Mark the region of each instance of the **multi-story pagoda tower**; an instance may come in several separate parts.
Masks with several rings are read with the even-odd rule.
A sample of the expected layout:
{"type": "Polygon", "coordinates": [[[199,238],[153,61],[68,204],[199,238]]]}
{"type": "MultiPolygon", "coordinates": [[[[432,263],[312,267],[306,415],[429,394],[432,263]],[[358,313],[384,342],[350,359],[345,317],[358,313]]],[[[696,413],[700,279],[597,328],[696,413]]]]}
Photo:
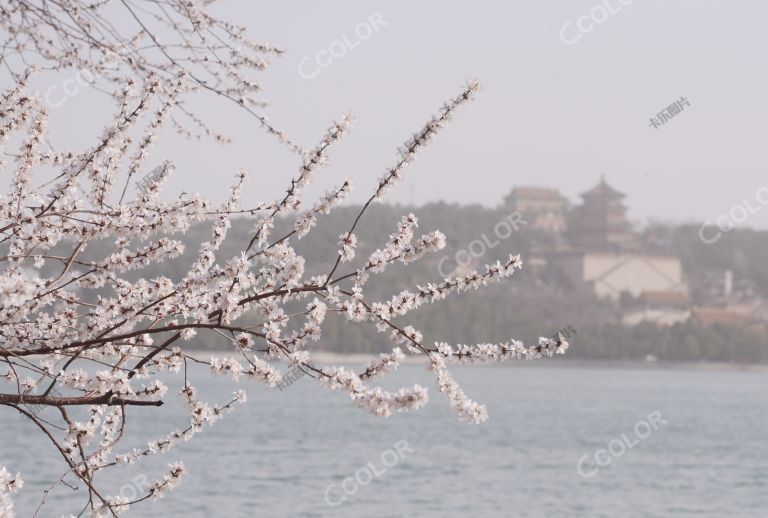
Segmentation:
{"type": "Polygon", "coordinates": [[[622,201],[625,196],[608,185],[603,175],[599,184],[590,190],[581,194],[583,204],[574,208],[570,214],[568,228],[568,240],[572,246],[586,250],[610,250],[619,251],[634,248],[636,242],[631,226],[626,216],[626,208],[622,201]]]}

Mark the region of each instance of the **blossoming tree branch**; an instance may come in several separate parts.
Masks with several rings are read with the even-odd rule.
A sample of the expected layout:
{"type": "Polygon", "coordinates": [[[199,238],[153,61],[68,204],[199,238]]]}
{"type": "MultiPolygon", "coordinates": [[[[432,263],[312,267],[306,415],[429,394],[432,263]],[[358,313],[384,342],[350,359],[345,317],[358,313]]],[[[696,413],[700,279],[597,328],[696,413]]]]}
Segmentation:
{"type": "MultiPolygon", "coordinates": [[[[434,376],[436,387],[462,420],[478,423],[488,418],[485,406],[468,398],[447,369],[451,363],[546,357],[567,350],[565,337],[542,338],[532,347],[515,340],[497,344],[454,345],[429,339],[407,322],[407,315],[419,307],[508,278],[522,265],[519,255],[458,277],[428,280],[381,301],[366,296],[366,285],[393,263],[409,264],[445,247],[445,236],[437,229],[418,235],[418,219],[410,213],[395,224],[388,240],[372,253],[358,252],[356,231],[368,208],[395,187],[419,154],[463,106],[475,98],[480,86],[470,81],[402,144],[394,161],[340,239],[334,265],[323,275],[307,276],[305,260],[292,246],[312,231],[352,190],[351,179],[331,188],[317,200],[305,199],[304,192],[351,126],[349,115],[332,124],[313,149],[301,148],[259,114],[254,94],[262,88],[247,74],[263,69],[281,49],[247,39],[243,29],[212,17],[192,0],[67,2],[12,0],[0,7],[0,30],[5,42],[3,60],[15,83],[0,94],[0,171],[10,177],[10,190],[0,194],[0,361],[3,365],[0,403],[27,418],[30,428],[44,435],[68,469],[51,487],[72,481],[87,488],[86,507],[93,516],[116,516],[138,502],[159,497],[176,485],[185,473],[183,462],[173,462],[142,495],[132,500],[104,493],[99,484],[103,472],[167,451],[201,432],[246,398],[241,380],[252,380],[274,389],[281,380],[280,365],[301,370],[324,387],[345,391],[357,407],[380,416],[416,409],[428,402],[427,388],[414,384],[390,392],[375,385],[377,379],[398,368],[407,355],[420,357],[434,376]],[[267,132],[299,154],[300,164],[285,194],[272,200],[247,202],[240,197],[248,172],[234,173],[227,201],[216,205],[197,194],[182,194],[173,200],[160,195],[173,169],[168,162],[132,197],[130,187],[145,166],[160,129],[169,124],[186,135],[223,139],[185,107],[187,97],[200,89],[233,102],[250,113],[267,132]],[[53,150],[46,140],[47,113],[40,98],[28,88],[37,70],[58,69],[87,66],[115,102],[114,118],[92,147],[78,151],[53,150]],[[312,360],[312,343],[320,338],[327,311],[342,313],[350,324],[367,323],[388,337],[390,343],[375,361],[358,369],[321,365],[312,360]],[[137,449],[120,449],[134,407],[158,407],[169,397],[163,379],[172,374],[183,378],[181,396],[189,411],[189,423],[137,449]],[[181,279],[131,277],[151,263],[177,260],[185,249],[177,234],[199,223],[210,223],[210,239],[200,245],[194,262],[181,279]],[[187,365],[205,363],[213,374],[231,376],[235,390],[230,400],[210,403],[197,391],[187,365]],[[251,217],[253,230],[237,256],[221,258],[218,253],[234,217],[251,217]],[[231,352],[223,357],[199,358],[182,345],[200,333],[216,334],[231,352]],[[85,259],[87,244],[106,241],[115,243],[109,254],[85,259]],[[294,229],[282,236],[273,232],[277,218],[292,218],[294,229]],[[54,407],[59,423],[41,418],[32,406],[54,407]],[[135,33],[115,27],[114,19],[133,21],[135,33]],[[15,72],[14,63],[28,63],[29,55],[38,58],[34,66],[15,72]],[[176,42],[155,36],[162,27],[178,37],[176,42]],[[43,172],[54,169],[54,180],[40,181],[43,172]]],[[[0,517],[13,514],[12,496],[24,483],[11,467],[0,467],[0,517]]]]}

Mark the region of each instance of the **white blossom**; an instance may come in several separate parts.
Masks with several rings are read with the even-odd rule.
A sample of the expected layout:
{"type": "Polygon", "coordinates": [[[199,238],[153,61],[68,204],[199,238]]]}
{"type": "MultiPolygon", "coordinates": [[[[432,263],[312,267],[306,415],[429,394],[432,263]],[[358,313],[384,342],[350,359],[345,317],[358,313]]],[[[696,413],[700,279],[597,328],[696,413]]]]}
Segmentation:
{"type": "MultiPolygon", "coordinates": [[[[453,295],[506,279],[522,266],[518,255],[455,278],[426,282],[373,301],[365,288],[394,261],[407,265],[445,247],[446,238],[438,229],[416,236],[419,221],[413,213],[403,217],[380,249],[357,251],[367,245],[357,224],[373,201],[379,200],[402,178],[407,166],[449,122],[458,108],[473,98],[479,87],[472,81],[407,141],[347,230],[340,235],[332,268],[320,272],[300,254],[297,242],[322,224],[318,217],[333,210],[351,191],[350,179],[305,206],[305,192],[334,147],[351,128],[351,115],[331,124],[313,149],[302,150],[254,111],[260,86],[244,74],[244,68],[263,69],[279,48],[249,40],[239,29],[206,13],[207,2],[171,0],[163,5],[186,23],[174,25],[183,39],[177,52],[205,70],[212,89],[251,111],[265,129],[302,156],[300,165],[283,196],[252,203],[242,199],[248,175],[241,170],[232,175],[230,191],[222,203],[214,204],[196,193],[164,198],[164,185],[173,168],[167,160],[139,189],[129,189],[150,160],[159,135],[170,124],[185,134],[176,117],[190,116],[199,132],[214,135],[185,108],[184,98],[200,86],[190,73],[171,63],[164,75],[141,53],[139,40],[110,48],[88,49],[59,25],[46,29],[63,40],[50,41],[26,19],[34,2],[11,1],[12,9],[0,9],[0,28],[12,27],[47,59],[77,65],[88,63],[109,75],[103,62],[116,52],[118,61],[143,80],[113,77],[117,102],[113,119],[93,145],[77,153],[46,150],[47,113],[40,100],[26,91],[31,71],[20,76],[18,83],[0,94],[0,145],[18,141],[8,194],[0,194],[0,239],[7,243],[7,256],[0,264],[0,357],[4,359],[0,394],[36,425],[42,422],[27,404],[83,408],[85,413],[59,421],[49,437],[71,467],[67,474],[91,489],[88,509],[92,516],[110,516],[136,503],[92,489],[101,471],[165,453],[202,432],[248,398],[239,387],[230,400],[214,404],[199,394],[194,382],[203,367],[213,375],[227,376],[232,384],[262,383],[265,391],[284,383],[276,361],[283,361],[325,387],[346,392],[353,404],[379,417],[417,409],[428,403],[428,389],[412,383],[391,391],[369,384],[396,370],[411,355],[429,367],[441,392],[462,420],[480,422],[488,418],[485,406],[469,399],[447,370],[447,363],[547,357],[565,352],[569,345],[562,336],[527,347],[514,340],[500,344],[452,345],[441,341],[428,346],[422,333],[406,321],[410,312],[453,295]],[[374,326],[389,347],[358,372],[346,366],[316,366],[311,353],[330,314],[338,314],[351,323],[374,326]],[[119,449],[136,406],[153,407],[180,396],[186,407],[188,422],[127,451],[119,449]],[[186,250],[178,235],[195,225],[207,225],[211,234],[192,253],[191,265],[178,277],[144,275],[147,267],[167,260],[177,263],[186,250]],[[199,336],[216,337],[230,352],[204,359],[178,346],[199,336]],[[227,258],[221,250],[237,214],[254,223],[235,255],[227,258]],[[198,32],[213,27],[239,44],[233,48],[198,32]],[[181,392],[171,395],[161,376],[183,380],[181,392]],[[285,236],[272,236],[279,217],[293,224],[285,236]],[[227,57],[212,63],[203,48],[227,57]]],[[[88,27],[102,19],[104,2],[88,3],[88,9],[74,8],[81,0],[69,0],[49,5],[52,24],[65,12],[74,24],[88,27]]],[[[176,462],[136,500],[162,497],[186,475],[184,465],[176,462]]],[[[0,517],[13,513],[10,497],[22,487],[22,478],[0,467],[0,517]]]]}

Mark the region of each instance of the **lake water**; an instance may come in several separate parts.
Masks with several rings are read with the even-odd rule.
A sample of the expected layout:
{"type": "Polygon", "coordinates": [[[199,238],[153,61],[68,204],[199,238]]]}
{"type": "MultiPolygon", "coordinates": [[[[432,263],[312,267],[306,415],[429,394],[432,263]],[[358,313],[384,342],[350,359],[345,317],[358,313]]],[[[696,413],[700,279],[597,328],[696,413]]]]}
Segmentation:
{"type": "MultiPolygon", "coordinates": [[[[510,367],[454,367],[453,372],[469,396],[487,404],[490,418],[483,426],[458,422],[422,366],[406,366],[389,378],[388,386],[418,382],[430,388],[431,403],[421,410],[384,419],[371,416],[351,404],[345,395],[324,389],[304,377],[284,391],[269,391],[256,383],[244,383],[250,400],[193,440],[142,465],[152,477],[160,473],[168,463],[182,458],[189,472],[180,487],[160,501],[136,505],[127,516],[242,517],[611,517],[768,517],[768,375],[757,372],[684,370],[657,368],[598,368],[540,364],[510,367]]],[[[18,517],[32,516],[42,491],[65,470],[41,435],[7,409],[0,410],[0,464],[22,473],[26,486],[15,498],[18,517]]],[[[157,438],[187,422],[176,395],[168,394],[164,408],[134,410],[128,429],[142,440],[157,438]]],[[[46,517],[79,512],[84,504],[82,488],[76,492],[61,486],[48,499],[38,516],[46,517]]],[[[234,390],[232,380],[198,374],[195,383],[204,401],[224,402],[234,390]]],[[[145,483],[131,467],[121,468],[127,482],[145,483]]],[[[131,484],[113,490],[131,497],[131,484]]],[[[56,415],[50,408],[41,415],[56,415]]]]}

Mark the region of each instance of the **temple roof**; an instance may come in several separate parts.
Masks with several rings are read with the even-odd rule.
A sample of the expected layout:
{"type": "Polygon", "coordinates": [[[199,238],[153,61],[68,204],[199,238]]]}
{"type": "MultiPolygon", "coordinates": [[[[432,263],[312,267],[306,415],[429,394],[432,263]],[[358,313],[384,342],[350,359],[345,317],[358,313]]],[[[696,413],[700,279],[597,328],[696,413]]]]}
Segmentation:
{"type": "Polygon", "coordinates": [[[515,196],[544,199],[552,199],[563,200],[564,198],[560,192],[556,189],[539,187],[530,187],[525,186],[521,187],[515,187],[508,196],[515,196]]]}
{"type": "Polygon", "coordinates": [[[607,184],[604,174],[598,185],[592,188],[592,189],[581,194],[582,198],[606,198],[621,199],[625,197],[625,195],[616,190],[607,184]]]}

